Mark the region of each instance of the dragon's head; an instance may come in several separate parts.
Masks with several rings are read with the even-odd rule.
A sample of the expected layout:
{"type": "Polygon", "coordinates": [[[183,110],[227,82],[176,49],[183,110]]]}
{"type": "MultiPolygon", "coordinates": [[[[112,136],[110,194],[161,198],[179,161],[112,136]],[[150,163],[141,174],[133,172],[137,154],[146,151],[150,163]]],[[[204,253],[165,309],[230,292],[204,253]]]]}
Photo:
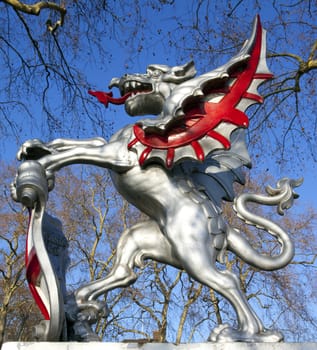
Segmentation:
{"type": "Polygon", "coordinates": [[[125,108],[127,113],[131,116],[153,115],[157,115],[162,112],[165,101],[170,95],[175,86],[195,76],[196,72],[193,61],[191,61],[184,65],[171,67],[166,65],[153,64],[148,66],[145,74],[127,74],[119,78],[113,78],[110,83],[109,88],[116,87],[120,90],[121,97],[126,97],[125,102],[125,108]]]}
{"type": "MultiPolygon", "coordinates": [[[[265,32],[261,25],[258,15],[255,19],[251,36],[242,47],[239,53],[222,66],[196,77],[196,72],[193,61],[181,66],[172,67],[165,65],[148,65],[146,74],[131,74],[111,80],[110,86],[120,89],[121,98],[113,98],[112,92],[88,91],[107,107],[109,103],[116,104],[125,104],[126,112],[132,116],[156,115],[156,118],[145,118],[136,122],[133,126],[134,138],[128,143],[128,148],[136,151],[139,157],[140,166],[152,161],[161,161],[168,169],[182,159],[195,159],[203,162],[206,156],[215,150],[230,149],[235,130],[248,127],[249,121],[245,112],[248,107],[256,103],[262,103],[263,99],[257,90],[260,84],[273,77],[265,62],[266,50],[265,32]]],[[[249,160],[247,156],[242,164],[247,164],[249,160]]]]}

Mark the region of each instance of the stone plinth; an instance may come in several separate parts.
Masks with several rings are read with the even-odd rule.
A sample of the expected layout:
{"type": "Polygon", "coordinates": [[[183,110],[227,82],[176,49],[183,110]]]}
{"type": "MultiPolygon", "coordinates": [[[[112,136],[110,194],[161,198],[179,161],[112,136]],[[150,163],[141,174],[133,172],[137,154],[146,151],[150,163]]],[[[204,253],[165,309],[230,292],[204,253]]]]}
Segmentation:
{"type": "Polygon", "coordinates": [[[107,343],[93,342],[87,343],[67,342],[61,343],[45,342],[9,342],[4,344],[3,345],[2,350],[89,350],[158,350],[317,350],[317,343],[216,343],[204,343],[184,344],[176,345],[168,343],[147,343],[143,344],[137,343],[107,343]]]}

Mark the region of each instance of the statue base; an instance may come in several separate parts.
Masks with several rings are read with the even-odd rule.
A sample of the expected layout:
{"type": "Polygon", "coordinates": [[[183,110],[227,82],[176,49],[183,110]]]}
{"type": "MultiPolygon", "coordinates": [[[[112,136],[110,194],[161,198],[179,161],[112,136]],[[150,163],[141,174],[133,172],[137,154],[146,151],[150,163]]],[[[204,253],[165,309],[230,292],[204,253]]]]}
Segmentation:
{"type": "Polygon", "coordinates": [[[177,345],[170,343],[142,343],[135,342],[127,343],[91,342],[87,343],[71,342],[8,342],[3,344],[2,350],[81,350],[85,350],[88,348],[94,350],[131,350],[135,349],[142,350],[317,350],[317,343],[238,343],[203,343],[181,344],[177,345]]]}

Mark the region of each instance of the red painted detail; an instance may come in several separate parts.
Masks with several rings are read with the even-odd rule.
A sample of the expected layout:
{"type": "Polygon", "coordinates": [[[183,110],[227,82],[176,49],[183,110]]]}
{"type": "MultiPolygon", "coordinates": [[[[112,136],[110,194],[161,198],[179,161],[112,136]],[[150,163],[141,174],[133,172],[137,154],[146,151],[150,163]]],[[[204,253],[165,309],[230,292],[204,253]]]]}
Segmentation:
{"type": "Polygon", "coordinates": [[[204,160],[205,157],[204,152],[199,142],[197,141],[193,141],[192,140],[191,145],[195,152],[197,159],[201,161],[205,161],[204,160]]]}
{"type": "Polygon", "coordinates": [[[263,103],[263,99],[262,96],[255,94],[247,92],[245,93],[244,93],[243,97],[249,99],[254,100],[259,103],[263,103]]]}
{"type": "Polygon", "coordinates": [[[175,149],[173,148],[168,148],[166,158],[166,164],[167,168],[171,168],[173,165],[174,158],[175,154],[175,149]]]}
{"type": "Polygon", "coordinates": [[[142,166],[148,157],[148,156],[152,150],[152,148],[151,147],[147,147],[142,153],[139,159],[139,164],[142,166]]]}
{"type": "Polygon", "coordinates": [[[26,267],[27,270],[26,273],[27,280],[31,283],[35,284],[37,280],[39,275],[40,275],[41,269],[36,252],[34,247],[32,247],[28,257],[28,263],[26,267]]]}
{"type": "MultiPolygon", "coordinates": [[[[184,125],[186,128],[190,128],[191,127],[195,124],[203,117],[201,109],[194,113],[191,111],[186,115],[185,116],[185,120],[184,125]]],[[[182,131],[184,131],[183,129],[182,131]]]]}
{"type": "Polygon", "coordinates": [[[210,137],[218,141],[223,145],[225,149],[229,149],[231,146],[231,144],[229,140],[225,137],[219,133],[213,130],[211,130],[206,134],[210,137]]]}
{"type": "Polygon", "coordinates": [[[28,263],[26,267],[26,275],[30,290],[35,301],[43,315],[46,320],[50,320],[50,316],[45,304],[41,298],[37,290],[36,286],[41,274],[41,269],[39,261],[35,250],[33,246],[30,252],[28,258],[28,263]]]}
{"type": "Polygon", "coordinates": [[[35,285],[33,284],[29,284],[29,288],[32,295],[43,316],[45,320],[50,320],[50,316],[45,305],[42,300],[37,290],[35,285]]]}
{"type": "Polygon", "coordinates": [[[136,139],[135,137],[128,145],[128,149],[130,150],[138,141],[137,137],[136,139]]]}
{"type": "Polygon", "coordinates": [[[99,102],[103,104],[107,107],[108,107],[108,104],[111,103],[116,105],[120,105],[124,103],[126,101],[128,97],[130,97],[132,93],[131,92],[126,94],[123,96],[118,98],[114,98],[112,92],[106,92],[89,90],[88,93],[93,96],[97,98],[99,102]]]}
{"type": "Polygon", "coordinates": [[[274,75],[270,73],[257,73],[254,75],[254,79],[260,79],[264,80],[271,79],[275,76],[274,75]]]}
{"type": "Polygon", "coordinates": [[[26,272],[26,276],[28,283],[30,291],[33,297],[41,312],[46,320],[50,320],[50,315],[47,309],[45,304],[41,298],[37,290],[36,285],[41,274],[41,269],[39,261],[34,246],[31,249],[29,253],[28,241],[28,237],[30,234],[31,214],[31,210],[29,210],[29,220],[26,241],[25,260],[26,272]]]}

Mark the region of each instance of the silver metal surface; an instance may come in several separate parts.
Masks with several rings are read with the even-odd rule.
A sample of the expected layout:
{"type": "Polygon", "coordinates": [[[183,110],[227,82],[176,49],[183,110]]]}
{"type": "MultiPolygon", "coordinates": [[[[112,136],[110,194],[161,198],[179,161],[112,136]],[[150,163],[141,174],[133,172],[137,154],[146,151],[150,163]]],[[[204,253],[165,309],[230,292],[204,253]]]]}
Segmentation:
{"type": "MultiPolygon", "coordinates": [[[[248,223],[260,226],[273,235],[281,245],[280,255],[272,257],[261,255],[244,239],[237,229],[230,227],[222,216],[221,199],[233,200],[235,196],[232,186],[235,181],[244,182],[242,167],[251,165],[244,137],[244,129],[248,126],[243,111],[251,104],[262,102],[257,90],[258,85],[271,76],[265,62],[265,35],[257,19],[250,39],[229,63],[213,71],[195,78],[195,69],[192,62],[182,66],[171,67],[159,65],[150,65],[146,74],[129,75],[111,80],[111,86],[119,88],[122,95],[128,94],[125,104],[126,111],[131,115],[156,114],[158,118],[142,120],[119,131],[107,142],[101,138],[82,140],[59,139],[46,144],[38,140],[31,140],[22,145],[18,154],[21,159],[36,159],[50,177],[61,168],[74,163],[91,164],[109,169],[115,186],[124,198],[149,216],[149,220],[137,224],[123,232],[118,244],[116,258],[112,271],[106,277],[83,286],[75,292],[75,302],[70,312],[75,320],[83,322],[82,340],[90,323],[101,315],[103,307],[96,298],[114,288],[125,287],[136,281],[135,267],[140,267],[145,259],[151,259],[184,269],[193,278],[223,295],[232,305],[237,314],[238,328],[222,324],[211,333],[209,340],[213,342],[277,342],[283,340],[281,332],[266,330],[240,289],[238,278],[228,269],[219,270],[216,266],[216,261],[222,261],[224,252],[230,250],[249,263],[261,269],[271,270],[280,268],[290,262],[294,253],[293,246],[287,234],[272,221],[250,214],[246,208],[246,202],[251,201],[266,205],[278,205],[282,208],[289,208],[296,195],[293,190],[300,182],[285,180],[278,184],[278,188],[268,190],[269,196],[245,195],[234,200],[237,213],[248,223]],[[186,124],[188,120],[186,112],[195,102],[202,111],[223,106],[230,111],[209,130],[203,124],[210,115],[199,115],[200,129],[195,123],[195,111],[191,116],[191,124],[186,124]],[[241,79],[237,66],[253,72],[246,85],[241,79]],[[234,88],[237,92],[234,103],[225,98],[234,88]],[[200,134],[193,139],[191,130],[197,130],[200,134]],[[236,116],[235,120],[230,119],[231,114],[236,116]],[[181,135],[185,141],[180,142],[181,135]]],[[[19,184],[17,180],[13,195],[21,202],[19,184]]]]}

